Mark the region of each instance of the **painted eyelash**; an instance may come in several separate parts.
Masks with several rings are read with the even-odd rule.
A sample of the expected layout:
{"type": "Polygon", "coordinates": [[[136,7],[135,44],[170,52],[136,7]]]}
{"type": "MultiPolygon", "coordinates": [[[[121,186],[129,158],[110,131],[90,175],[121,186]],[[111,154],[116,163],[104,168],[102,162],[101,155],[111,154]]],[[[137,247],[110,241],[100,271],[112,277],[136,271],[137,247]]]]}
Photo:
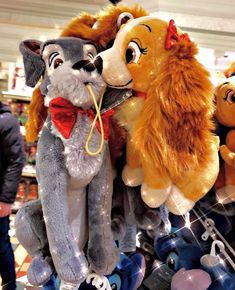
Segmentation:
{"type": "Polygon", "coordinates": [[[49,60],[49,67],[50,67],[52,63],[54,58],[60,54],[58,52],[54,52],[50,55],[49,60]]]}
{"type": "Polygon", "coordinates": [[[142,55],[143,54],[147,54],[148,50],[147,48],[143,48],[139,46],[141,45],[137,44],[139,43],[133,40],[134,44],[135,42],[138,47],[142,55]]]}
{"type": "Polygon", "coordinates": [[[147,48],[140,48],[141,55],[142,54],[147,54],[148,50],[147,48]]]}

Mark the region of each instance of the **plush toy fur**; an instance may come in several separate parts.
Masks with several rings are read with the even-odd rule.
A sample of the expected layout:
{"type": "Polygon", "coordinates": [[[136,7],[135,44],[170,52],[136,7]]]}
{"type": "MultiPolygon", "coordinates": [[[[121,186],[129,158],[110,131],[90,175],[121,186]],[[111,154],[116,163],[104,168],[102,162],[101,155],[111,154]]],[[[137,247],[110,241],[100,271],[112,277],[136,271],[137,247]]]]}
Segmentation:
{"type": "MultiPolygon", "coordinates": [[[[93,90],[97,101],[104,84],[102,79],[94,67],[93,72],[87,71],[83,65],[84,59],[89,58],[89,54],[97,54],[95,46],[89,42],[78,38],[62,38],[41,43],[30,40],[22,42],[20,47],[23,55],[26,75],[26,83],[34,88],[39,78],[44,74],[40,87],[45,96],[44,103],[46,107],[59,97],[70,102],[77,109],[82,108],[84,112],[75,115],[71,109],[64,112],[60,110],[54,114],[51,107],[38,144],[36,165],[39,187],[40,199],[32,203],[28,203],[17,212],[15,227],[18,239],[34,259],[28,271],[28,281],[34,285],[40,285],[49,279],[55,267],[60,279],[66,282],[79,284],[87,278],[88,272],[88,259],[91,269],[101,275],[111,273],[119,257],[118,252],[113,243],[113,236],[111,230],[111,212],[113,179],[111,162],[107,142],[99,154],[94,156],[88,155],[85,150],[85,145],[92,122],[87,111],[94,105],[84,84],[89,83],[93,90]],[[69,136],[65,135],[61,129],[61,124],[70,119],[74,116],[74,125],[69,136]],[[84,256],[83,250],[88,240],[87,258],[84,256]],[[49,247],[50,253],[44,249],[49,247]]],[[[99,147],[101,135],[95,127],[89,146],[93,152],[99,147]]]]}
{"type": "Polygon", "coordinates": [[[223,132],[222,132],[225,136],[221,136],[221,141],[222,145],[220,148],[220,152],[222,159],[219,176],[216,182],[215,186],[217,198],[220,203],[225,204],[230,203],[235,201],[235,77],[231,77],[227,79],[225,77],[222,84],[218,85],[215,90],[216,112],[215,116],[220,126],[223,125],[223,132]]]}
{"type": "Polygon", "coordinates": [[[224,71],[224,75],[228,78],[235,75],[235,62],[231,63],[230,67],[224,71]]]}
{"type": "MultiPolygon", "coordinates": [[[[211,118],[214,110],[212,94],[212,86],[209,80],[209,74],[195,58],[197,51],[195,44],[185,39],[178,42],[169,50],[165,50],[165,45],[168,23],[153,17],[142,17],[128,22],[118,34],[112,48],[100,53],[103,63],[102,75],[106,83],[112,87],[125,88],[131,88],[143,95],[129,99],[119,107],[116,117],[121,125],[125,126],[129,132],[129,137],[127,147],[127,165],[123,172],[123,178],[126,185],[134,186],[142,184],[141,192],[143,200],[151,207],[159,207],[164,201],[171,212],[177,214],[183,214],[190,210],[196,201],[206,194],[213,185],[218,173],[218,157],[217,140],[211,132],[214,126],[211,118]]],[[[178,29],[178,35],[182,34],[178,29]]]]}

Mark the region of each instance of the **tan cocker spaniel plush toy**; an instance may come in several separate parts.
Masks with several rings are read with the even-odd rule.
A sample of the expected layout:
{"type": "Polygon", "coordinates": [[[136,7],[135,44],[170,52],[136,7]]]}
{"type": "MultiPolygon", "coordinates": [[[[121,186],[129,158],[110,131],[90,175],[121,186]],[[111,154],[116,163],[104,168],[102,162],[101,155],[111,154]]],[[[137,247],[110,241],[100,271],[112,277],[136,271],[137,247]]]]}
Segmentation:
{"type": "Polygon", "coordinates": [[[215,186],[217,198],[220,203],[225,204],[230,203],[235,201],[235,76],[228,78],[224,77],[220,84],[217,87],[215,91],[216,105],[216,113],[215,115],[218,122],[221,127],[220,133],[221,143],[220,152],[222,159],[221,161],[220,172],[217,180],[215,186]]]}
{"type": "Polygon", "coordinates": [[[214,127],[212,117],[214,109],[213,102],[212,86],[210,82],[208,73],[196,59],[197,48],[187,35],[182,33],[175,25],[173,19],[169,24],[157,18],[148,16],[131,20],[121,29],[116,37],[113,47],[99,54],[103,61],[102,66],[102,76],[108,85],[115,88],[133,88],[133,97],[122,104],[116,113],[116,117],[121,125],[128,129],[129,133],[127,144],[127,163],[123,171],[123,181],[130,186],[141,185],[141,193],[143,201],[150,207],[155,208],[165,203],[171,213],[178,214],[184,214],[192,209],[196,201],[203,197],[213,185],[217,177],[219,169],[218,152],[218,143],[216,137],[211,133],[214,127]]]}

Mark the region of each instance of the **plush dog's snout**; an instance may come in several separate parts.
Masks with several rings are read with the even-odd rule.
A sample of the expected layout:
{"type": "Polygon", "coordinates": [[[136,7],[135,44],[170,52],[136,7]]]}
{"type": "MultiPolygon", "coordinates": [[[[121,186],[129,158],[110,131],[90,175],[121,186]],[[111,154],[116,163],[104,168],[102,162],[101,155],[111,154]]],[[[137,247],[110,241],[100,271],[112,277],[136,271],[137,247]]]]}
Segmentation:
{"type": "Polygon", "coordinates": [[[102,73],[103,69],[103,61],[101,57],[99,56],[97,56],[94,61],[94,64],[96,68],[100,75],[102,73]]]}
{"type": "Polygon", "coordinates": [[[72,66],[73,69],[78,70],[83,69],[88,72],[91,72],[95,70],[96,68],[95,66],[91,61],[87,60],[81,60],[77,62],[72,66]]]}
{"type": "Polygon", "coordinates": [[[78,70],[83,69],[88,72],[93,72],[96,68],[100,75],[101,74],[103,69],[103,61],[101,57],[99,56],[97,57],[96,57],[94,61],[86,60],[81,60],[75,63],[72,67],[73,69],[78,70]]]}

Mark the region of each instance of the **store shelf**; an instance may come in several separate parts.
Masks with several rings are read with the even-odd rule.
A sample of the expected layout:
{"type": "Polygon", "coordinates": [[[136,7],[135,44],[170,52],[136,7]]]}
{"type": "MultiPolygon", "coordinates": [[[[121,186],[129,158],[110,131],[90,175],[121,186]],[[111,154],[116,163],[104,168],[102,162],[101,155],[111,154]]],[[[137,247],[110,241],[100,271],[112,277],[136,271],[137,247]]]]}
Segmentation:
{"type": "Polygon", "coordinates": [[[3,91],[1,93],[1,97],[4,99],[12,99],[26,101],[30,102],[31,100],[31,96],[17,94],[13,92],[3,91]]]}

